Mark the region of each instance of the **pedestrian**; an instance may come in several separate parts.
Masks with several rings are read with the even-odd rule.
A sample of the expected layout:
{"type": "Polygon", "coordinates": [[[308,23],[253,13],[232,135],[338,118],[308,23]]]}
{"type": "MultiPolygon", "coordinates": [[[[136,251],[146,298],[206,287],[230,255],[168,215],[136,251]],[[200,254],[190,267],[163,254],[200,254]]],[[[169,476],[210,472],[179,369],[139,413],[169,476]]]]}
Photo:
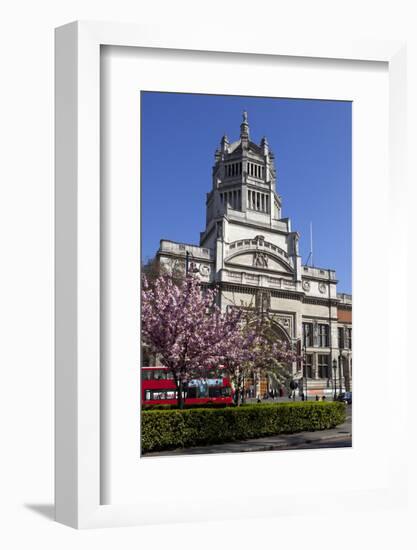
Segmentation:
{"type": "Polygon", "coordinates": [[[322,397],[322,401],[325,401],[326,400],[326,396],[324,394],[322,397]]]}

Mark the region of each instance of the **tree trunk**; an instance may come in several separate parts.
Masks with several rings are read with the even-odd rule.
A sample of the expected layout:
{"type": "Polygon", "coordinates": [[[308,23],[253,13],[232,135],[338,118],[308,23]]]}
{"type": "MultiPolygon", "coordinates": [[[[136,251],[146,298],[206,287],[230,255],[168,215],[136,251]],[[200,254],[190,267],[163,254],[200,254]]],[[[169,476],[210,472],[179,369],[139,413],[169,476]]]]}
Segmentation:
{"type": "Polygon", "coordinates": [[[184,408],[183,389],[183,383],[181,379],[180,380],[179,379],[177,383],[178,401],[177,399],[178,408],[182,410],[184,408]]]}
{"type": "Polygon", "coordinates": [[[172,372],[177,392],[177,406],[180,410],[184,408],[183,391],[183,384],[182,379],[177,377],[177,373],[176,373],[173,368],[172,372]]]}
{"type": "Polygon", "coordinates": [[[241,386],[242,384],[242,380],[240,375],[238,375],[236,382],[236,388],[235,392],[236,398],[235,403],[236,401],[236,406],[239,406],[239,401],[241,394],[241,390],[242,390],[241,386]]]}

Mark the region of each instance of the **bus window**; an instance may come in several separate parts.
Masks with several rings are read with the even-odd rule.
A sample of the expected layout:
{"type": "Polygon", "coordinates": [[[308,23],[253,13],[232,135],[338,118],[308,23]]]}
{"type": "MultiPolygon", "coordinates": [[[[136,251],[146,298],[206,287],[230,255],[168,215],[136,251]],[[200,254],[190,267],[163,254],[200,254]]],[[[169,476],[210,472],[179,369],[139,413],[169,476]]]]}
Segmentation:
{"type": "Polygon", "coordinates": [[[222,397],[222,387],[218,386],[211,386],[213,387],[209,387],[209,397],[214,398],[218,397],[222,397]]]}
{"type": "Polygon", "coordinates": [[[177,399],[177,394],[176,390],[146,390],[145,393],[145,400],[149,401],[150,400],[158,400],[177,399]]]}
{"type": "Polygon", "coordinates": [[[192,386],[187,388],[187,397],[190,398],[196,398],[198,397],[197,392],[197,388],[196,386],[192,386]]]}

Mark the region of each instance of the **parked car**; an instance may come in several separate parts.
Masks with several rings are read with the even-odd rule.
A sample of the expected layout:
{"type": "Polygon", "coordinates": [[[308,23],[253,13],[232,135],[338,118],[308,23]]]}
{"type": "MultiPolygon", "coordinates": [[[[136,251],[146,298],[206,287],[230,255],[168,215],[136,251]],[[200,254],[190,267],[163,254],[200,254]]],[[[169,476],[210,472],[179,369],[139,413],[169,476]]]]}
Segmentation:
{"type": "Polygon", "coordinates": [[[342,392],[337,396],[337,400],[343,402],[347,404],[352,404],[352,392],[342,392]]]}

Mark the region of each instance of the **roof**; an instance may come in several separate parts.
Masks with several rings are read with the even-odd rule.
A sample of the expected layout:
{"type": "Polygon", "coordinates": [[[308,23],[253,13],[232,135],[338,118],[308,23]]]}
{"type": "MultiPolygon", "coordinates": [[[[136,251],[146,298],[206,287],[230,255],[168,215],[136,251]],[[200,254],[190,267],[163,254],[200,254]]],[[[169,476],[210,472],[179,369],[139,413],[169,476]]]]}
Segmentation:
{"type": "MultiPolygon", "coordinates": [[[[241,140],[238,140],[229,145],[228,152],[229,156],[231,154],[237,153],[242,151],[241,140]]],[[[254,152],[259,155],[263,155],[263,151],[261,147],[255,143],[249,140],[248,149],[254,152]]]]}

